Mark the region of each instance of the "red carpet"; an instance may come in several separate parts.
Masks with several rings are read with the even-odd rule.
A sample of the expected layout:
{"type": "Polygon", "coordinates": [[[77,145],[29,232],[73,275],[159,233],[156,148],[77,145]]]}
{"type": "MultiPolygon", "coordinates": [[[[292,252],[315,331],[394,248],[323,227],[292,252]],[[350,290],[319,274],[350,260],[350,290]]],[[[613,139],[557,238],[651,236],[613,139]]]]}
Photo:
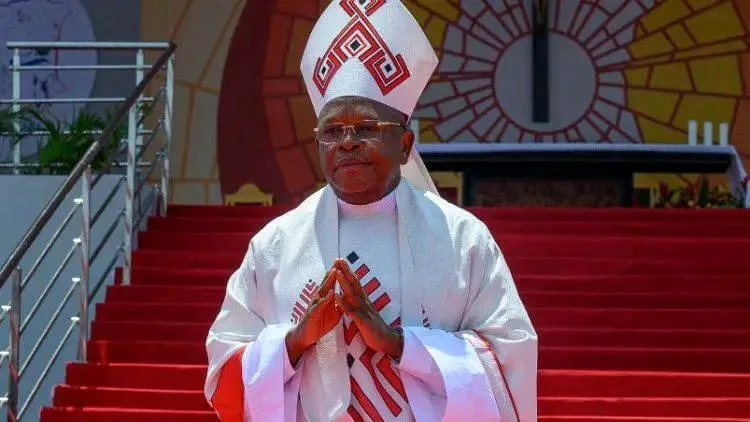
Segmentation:
{"type": "MultiPolygon", "coordinates": [[[[747,273],[747,258],[750,254],[750,213],[736,210],[661,210],[473,209],[493,231],[504,252],[540,336],[539,421],[750,421],[750,277],[747,273]]],[[[172,206],[169,218],[152,218],[136,252],[133,285],[108,287],[106,302],[98,305],[89,346],[89,363],[68,363],[65,382],[55,388],[53,404],[42,411],[42,422],[95,421],[185,421],[217,421],[201,393],[206,368],[204,343],[207,330],[219,307],[227,279],[240,262],[252,233],[285,208],[172,206]]]]}

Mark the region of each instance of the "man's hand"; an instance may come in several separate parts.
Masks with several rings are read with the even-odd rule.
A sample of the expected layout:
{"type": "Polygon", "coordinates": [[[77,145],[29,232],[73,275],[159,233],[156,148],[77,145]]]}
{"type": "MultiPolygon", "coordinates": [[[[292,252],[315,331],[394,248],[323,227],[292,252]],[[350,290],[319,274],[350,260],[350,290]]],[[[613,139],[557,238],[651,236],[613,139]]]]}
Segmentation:
{"type": "Polygon", "coordinates": [[[341,258],[334,262],[334,268],[337,272],[338,277],[337,281],[341,286],[343,295],[336,295],[336,305],[350,317],[356,325],[366,344],[374,350],[386,353],[395,359],[400,359],[403,349],[403,337],[400,331],[392,328],[384,321],[369,299],[356,276],[351,270],[347,262],[341,258]]]}
{"type": "Polygon", "coordinates": [[[341,276],[338,269],[332,268],[326,275],[321,286],[315,294],[315,298],[300,320],[299,324],[290,330],[285,339],[288,354],[292,366],[296,365],[305,350],[316,343],[322,337],[335,327],[341,318],[342,313],[335,305],[334,285],[341,276]]]}

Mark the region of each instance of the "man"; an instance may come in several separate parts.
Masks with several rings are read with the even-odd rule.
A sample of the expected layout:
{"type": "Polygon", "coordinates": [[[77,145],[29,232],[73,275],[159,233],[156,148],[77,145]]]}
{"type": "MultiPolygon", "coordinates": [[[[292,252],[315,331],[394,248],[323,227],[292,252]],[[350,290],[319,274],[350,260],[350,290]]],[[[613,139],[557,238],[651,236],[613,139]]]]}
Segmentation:
{"type": "Polygon", "coordinates": [[[209,367],[204,393],[224,421],[343,421],[536,420],[536,380],[537,338],[501,253],[485,225],[470,214],[438,198],[413,147],[414,136],[406,122],[438,62],[430,44],[406,8],[397,0],[336,0],[329,5],[314,28],[302,61],[302,70],[318,120],[315,130],[322,168],[329,184],[293,210],[270,223],[253,237],[242,264],[229,280],[226,297],[207,339],[209,367]]]}

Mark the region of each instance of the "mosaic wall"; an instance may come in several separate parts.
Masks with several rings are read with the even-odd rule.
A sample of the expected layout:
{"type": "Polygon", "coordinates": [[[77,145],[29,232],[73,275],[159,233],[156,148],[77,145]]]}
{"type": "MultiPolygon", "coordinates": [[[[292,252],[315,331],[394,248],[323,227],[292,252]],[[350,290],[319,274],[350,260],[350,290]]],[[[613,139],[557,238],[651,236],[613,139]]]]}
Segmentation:
{"type": "MultiPolygon", "coordinates": [[[[405,2],[423,27],[441,59],[440,67],[418,106],[422,142],[622,142],[685,143],[688,119],[731,123],[731,142],[747,156],[750,151],[750,119],[738,117],[750,115],[750,54],[747,43],[750,0],[550,0],[551,120],[548,124],[531,123],[529,86],[531,75],[530,40],[531,0],[410,0],[405,2]]],[[[315,119],[299,74],[299,62],[307,37],[326,0],[276,0],[256,1],[142,0],[144,39],[163,39],[172,35],[180,45],[177,66],[174,190],[172,199],[177,202],[215,203],[244,184],[253,183],[282,202],[302,197],[321,180],[312,135],[315,119]]],[[[681,176],[678,183],[690,183],[693,176],[681,176]]]]}

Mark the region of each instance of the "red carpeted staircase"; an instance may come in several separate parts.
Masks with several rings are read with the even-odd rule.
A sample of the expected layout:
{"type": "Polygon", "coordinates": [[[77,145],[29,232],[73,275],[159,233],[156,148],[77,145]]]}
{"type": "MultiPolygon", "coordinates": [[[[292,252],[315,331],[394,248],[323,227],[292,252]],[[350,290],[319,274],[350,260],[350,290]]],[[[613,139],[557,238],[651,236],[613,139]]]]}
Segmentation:
{"type": "MultiPolygon", "coordinates": [[[[750,252],[750,213],[737,210],[633,210],[497,209],[472,210],[492,229],[505,254],[540,337],[539,421],[750,421],[750,278],[747,262],[750,252]]],[[[56,387],[52,405],[42,410],[42,422],[95,421],[166,421],[199,422],[216,420],[201,392],[206,369],[205,336],[223,298],[225,282],[242,259],[251,234],[281,212],[281,208],[172,206],[169,218],[151,218],[148,231],[140,235],[140,249],[135,253],[133,284],[109,286],[105,303],[98,305],[89,346],[89,363],[68,363],[65,381],[56,387]]]]}

